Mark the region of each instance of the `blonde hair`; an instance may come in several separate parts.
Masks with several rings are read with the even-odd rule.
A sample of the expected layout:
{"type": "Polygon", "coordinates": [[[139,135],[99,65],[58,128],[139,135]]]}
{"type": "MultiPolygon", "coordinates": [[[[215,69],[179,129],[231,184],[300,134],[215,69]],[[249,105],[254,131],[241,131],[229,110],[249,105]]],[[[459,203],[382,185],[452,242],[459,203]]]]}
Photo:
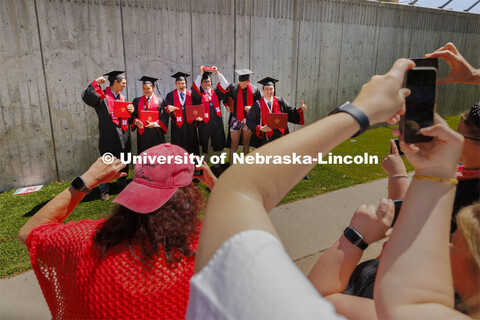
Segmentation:
{"type": "Polygon", "coordinates": [[[480,201],[474,204],[461,209],[457,216],[457,222],[464,237],[468,247],[473,265],[475,266],[477,270],[480,270],[480,201]]]}
{"type": "MultiPolygon", "coordinates": [[[[480,202],[477,202],[460,210],[457,216],[457,221],[459,229],[460,229],[465,240],[470,254],[470,258],[472,263],[472,267],[478,272],[480,272],[480,202]]],[[[463,301],[463,306],[467,308],[470,311],[468,315],[474,319],[480,319],[480,312],[478,304],[479,298],[479,292],[472,297],[468,298],[467,301],[463,301]]]]}

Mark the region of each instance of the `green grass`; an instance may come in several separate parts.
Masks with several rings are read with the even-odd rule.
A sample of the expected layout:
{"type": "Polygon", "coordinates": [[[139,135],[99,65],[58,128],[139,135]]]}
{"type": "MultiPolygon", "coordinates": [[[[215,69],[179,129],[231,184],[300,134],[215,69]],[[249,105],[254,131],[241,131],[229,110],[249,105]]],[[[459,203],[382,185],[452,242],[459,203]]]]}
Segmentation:
{"type": "MultiPolygon", "coordinates": [[[[311,197],[331,191],[382,178],[386,176],[380,165],[382,158],[389,153],[389,139],[392,138],[391,132],[393,127],[383,127],[369,130],[359,137],[347,140],[335,148],[331,153],[335,155],[362,155],[366,152],[370,155],[378,155],[379,165],[357,165],[353,164],[321,165],[315,166],[309,174],[309,180],[302,180],[288,193],[281,203],[286,203],[311,197]]],[[[7,191],[0,194],[0,278],[7,277],[31,268],[27,250],[16,238],[18,231],[32,215],[36,213],[43,205],[69,186],[70,181],[46,185],[38,192],[19,196],[13,194],[15,190],[7,191]]],[[[92,194],[85,198],[67,219],[67,221],[76,221],[84,219],[99,219],[105,217],[114,206],[111,201],[103,202],[99,199],[98,188],[92,194]]],[[[460,116],[454,116],[446,119],[452,128],[456,128],[460,116]]],[[[208,197],[208,192],[203,184],[199,184],[201,191],[208,197]]],[[[112,191],[111,200],[115,199],[116,193],[114,187],[112,191]]],[[[411,171],[412,167],[404,160],[407,166],[407,170],[411,171]]],[[[128,179],[132,178],[131,171],[128,179]]]]}

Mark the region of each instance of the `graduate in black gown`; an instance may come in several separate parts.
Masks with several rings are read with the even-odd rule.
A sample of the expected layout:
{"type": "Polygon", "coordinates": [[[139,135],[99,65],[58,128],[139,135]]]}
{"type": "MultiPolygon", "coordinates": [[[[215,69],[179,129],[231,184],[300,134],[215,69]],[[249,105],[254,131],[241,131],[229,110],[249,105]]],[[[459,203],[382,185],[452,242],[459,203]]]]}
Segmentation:
{"type": "MultiPolygon", "coordinates": [[[[120,153],[129,153],[131,148],[130,133],[128,126],[128,120],[120,119],[114,116],[114,100],[125,101],[124,97],[121,93],[125,88],[127,83],[124,71],[113,71],[103,75],[108,77],[109,85],[104,92],[100,86],[106,82],[105,77],[99,77],[90,84],[82,94],[83,101],[88,105],[94,108],[98,116],[99,122],[99,148],[100,154],[110,153],[115,157],[120,158],[120,153]]],[[[109,183],[99,185],[102,200],[105,201],[109,200],[109,183]]],[[[125,176],[117,180],[117,184],[123,188],[127,184],[125,176]]],[[[133,113],[134,107],[131,103],[127,108],[129,113],[133,113]]],[[[128,164],[122,171],[128,173],[128,164]]]]}
{"type": "MultiPolygon", "coordinates": [[[[269,113],[287,113],[289,122],[302,125],[304,124],[304,112],[307,108],[302,102],[302,106],[298,108],[291,107],[283,98],[275,96],[275,83],[279,81],[270,77],[267,77],[258,82],[263,85],[263,89],[264,97],[254,103],[247,116],[247,125],[252,132],[256,139],[257,148],[284,135],[289,133],[288,127],[284,129],[271,129],[266,123],[266,115],[269,113]]],[[[252,136],[252,145],[254,145],[252,136]]]]}
{"type": "Polygon", "coordinates": [[[175,79],[175,83],[176,89],[167,94],[163,104],[163,111],[161,115],[162,122],[164,122],[168,128],[168,120],[171,119],[171,143],[179,146],[186,150],[189,153],[199,155],[199,146],[197,128],[199,125],[199,121],[193,121],[189,123],[186,119],[186,106],[192,106],[192,97],[191,93],[187,88],[187,80],[188,74],[182,72],[178,72],[171,76],[175,79]]]}
{"type": "Polygon", "coordinates": [[[262,96],[259,89],[250,84],[250,76],[253,72],[247,69],[234,70],[239,75],[238,79],[238,83],[231,84],[228,88],[223,101],[225,106],[229,105],[226,110],[230,112],[229,121],[229,135],[227,139],[227,144],[230,143],[230,164],[232,161],[233,153],[235,153],[240,142],[240,138],[242,138],[243,152],[246,155],[249,151],[250,140],[252,133],[246,125],[246,117],[254,102],[262,98],[262,96]]]}
{"type": "Polygon", "coordinates": [[[132,131],[137,131],[137,151],[139,155],[144,151],[152,147],[165,142],[165,136],[167,129],[166,125],[160,120],[160,113],[163,103],[163,99],[157,96],[154,91],[156,87],[156,82],[158,79],[152,77],[144,76],[138,81],[142,81],[142,87],[144,94],[142,97],[138,97],[133,100],[134,112],[132,115],[132,131]],[[159,120],[143,123],[141,120],[141,111],[148,111],[157,112],[159,120]]]}
{"type": "MultiPolygon", "coordinates": [[[[200,73],[193,84],[192,96],[193,104],[196,105],[200,104],[204,105],[205,115],[203,121],[198,129],[199,135],[199,141],[204,154],[208,153],[209,144],[210,144],[215,154],[219,154],[226,146],[225,135],[221,112],[220,106],[220,102],[223,98],[229,85],[224,77],[215,66],[214,72],[220,80],[215,89],[212,89],[212,83],[211,72],[204,72],[204,66],[200,66],[200,73]]],[[[221,164],[214,164],[213,168],[218,168],[221,164]]]]}

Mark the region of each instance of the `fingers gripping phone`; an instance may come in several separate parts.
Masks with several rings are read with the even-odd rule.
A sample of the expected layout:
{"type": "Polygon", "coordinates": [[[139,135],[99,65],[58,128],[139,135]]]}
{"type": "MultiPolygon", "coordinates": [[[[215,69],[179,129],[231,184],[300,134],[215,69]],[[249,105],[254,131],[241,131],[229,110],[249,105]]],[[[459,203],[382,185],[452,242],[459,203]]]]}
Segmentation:
{"type": "Polygon", "coordinates": [[[419,129],[433,125],[433,121],[436,105],[436,84],[438,59],[411,59],[416,62],[417,66],[406,73],[404,81],[404,87],[409,88],[412,92],[406,99],[406,112],[401,118],[400,125],[400,129],[403,140],[408,143],[431,141],[433,138],[420,134],[419,129]]]}

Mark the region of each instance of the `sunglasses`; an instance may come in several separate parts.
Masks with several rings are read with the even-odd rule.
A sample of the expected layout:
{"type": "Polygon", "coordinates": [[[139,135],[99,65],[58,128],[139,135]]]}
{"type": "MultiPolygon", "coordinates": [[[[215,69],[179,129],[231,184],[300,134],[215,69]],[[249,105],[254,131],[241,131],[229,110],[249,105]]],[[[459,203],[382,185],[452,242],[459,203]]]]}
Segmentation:
{"type": "Polygon", "coordinates": [[[473,140],[474,141],[478,141],[476,142],[480,141],[480,138],[476,138],[467,136],[464,136],[465,139],[473,140]]]}

